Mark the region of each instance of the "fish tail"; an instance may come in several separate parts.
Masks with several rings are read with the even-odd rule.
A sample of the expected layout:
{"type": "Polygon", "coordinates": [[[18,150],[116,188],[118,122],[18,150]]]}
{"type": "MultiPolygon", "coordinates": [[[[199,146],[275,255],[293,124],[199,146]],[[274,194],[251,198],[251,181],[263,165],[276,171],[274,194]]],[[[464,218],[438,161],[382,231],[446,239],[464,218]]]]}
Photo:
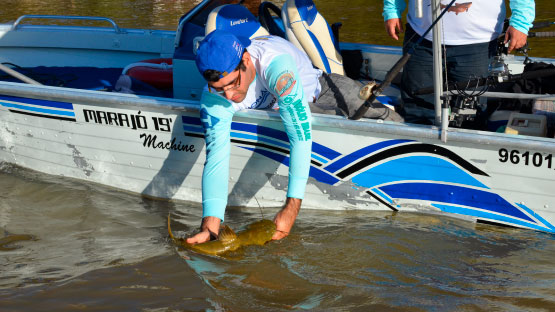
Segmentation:
{"type": "Polygon", "coordinates": [[[168,213],[167,224],[168,229],[168,233],[171,239],[175,241],[175,238],[173,234],[172,233],[170,223],[170,213],[168,213]]]}

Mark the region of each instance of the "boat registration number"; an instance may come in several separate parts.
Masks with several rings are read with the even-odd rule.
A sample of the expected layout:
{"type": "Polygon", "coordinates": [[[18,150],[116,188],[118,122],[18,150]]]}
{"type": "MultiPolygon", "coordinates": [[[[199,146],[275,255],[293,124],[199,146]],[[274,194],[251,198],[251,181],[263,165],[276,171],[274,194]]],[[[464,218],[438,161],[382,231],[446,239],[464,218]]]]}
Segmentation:
{"type": "Polygon", "coordinates": [[[545,154],[537,152],[532,152],[526,151],[522,153],[517,150],[509,150],[504,148],[500,148],[498,152],[499,156],[499,161],[503,163],[522,164],[526,166],[543,167],[552,168],[553,162],[553,154],[545,154]]]}

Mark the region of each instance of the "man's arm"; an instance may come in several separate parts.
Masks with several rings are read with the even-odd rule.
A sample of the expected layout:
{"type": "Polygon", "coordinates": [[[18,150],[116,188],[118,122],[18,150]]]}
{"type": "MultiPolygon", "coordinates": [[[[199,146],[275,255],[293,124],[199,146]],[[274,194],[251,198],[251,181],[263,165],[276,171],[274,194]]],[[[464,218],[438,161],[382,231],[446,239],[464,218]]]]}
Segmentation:
{"type": "Polygon", "coordinates": [[[506,32],[505,37],[505,43],[509,42],[508,52],[510,53],[512,50],[520,48],[526,44],[528,30],[532,27],[532,23],[535,17],[535,4],[534,0],[510,0],[510,6],[512,14],[509,21],[509,27],[506,32]]]}
{"type": "Polygon", "coordinates": [[[398,34],[405,32],[401,22],[402,14],[406,7],[406,4],[404,0],[384,0],[384,8],[382,14],[384,18],[384,22],[386,30],[389,36],[398,41],[398,34]]]}
{"type": "Polygon", "coordinates": [[[203,220],[201,226],[201,232],[186,240],[189,243],[201,243],[210,240],[210,236],[217,236],[219,231],[220,223],[224,218],[228,194],[229,167],[230,145],[230,134],[232,118],[235,111],[231,103],[221,96],[204,91],[201,100],[201,104],[200,115],[205,134],[206,150],[206,160],[204,166],[202,181],[202,192],[203,220]]]}
{"type": "Polygon", "coordinates": [[[289,174],[287,197],[285,205],[275,218],[277,230],[272,239],[280,239],[287,236],[295,220],[300,208],[309,174],[312,142],[311,115],[307,100],[304,94],[302,83],[298,75],[296,63],[290,55],[284,54],[274,58],[266,71],[265,76],[271,91],[278,100],[279,112],[289,139],[290,147],[289,174]]]}

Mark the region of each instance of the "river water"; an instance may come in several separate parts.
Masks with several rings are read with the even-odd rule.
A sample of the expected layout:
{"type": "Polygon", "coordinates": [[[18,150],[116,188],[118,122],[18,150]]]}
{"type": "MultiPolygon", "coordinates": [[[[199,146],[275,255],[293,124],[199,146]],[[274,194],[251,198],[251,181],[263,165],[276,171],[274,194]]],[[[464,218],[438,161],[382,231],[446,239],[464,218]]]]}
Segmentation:
{"type": "MultiPolygon", "coordinates": [[[[554,311],[555,305],[555,236],[544,233],[488,226],[443,217],[393,212],[327,212],[302,210],[290,236],[282,241],[247,248],[227,259],[201,256],[175,248],[167,239],[166,216],[171,213],[173,232],[180,236],[191,235],[198,227],[201,206],[193,203],[154,200],[93,184],[39,173],[0,163],[0,243],[15,237],[23,240],[0,245],[0,311],[98,311],[161,311],[174,310],[197,311],[281,311],[285,310],[394,311],[554,311]]],[[[180,15],[193,6],[192,1],[74,1],[4,0],[0,15],[0,22],[8,22],[23,14],[39,14],[98,15],[112,17],[121,27],[173,29],[180,15]]],[[[332,3],[345,3],[338,1],[317,1],[328,20],[344,22],[343,41],[360,41],[357,33],[383,35],[379,1],[370,6],[354,1],[330,9],[332,3]],[[371,16],[352,33],[346,24],[356,15],[371,16]]],[[[228,210],[226,223],[236,230],[262,217],[271,218],[278,209],[235,208],[228,210]]],[[[554,10],[552,0],[536,2],[546,8],[537,15],[554,10]]]]}

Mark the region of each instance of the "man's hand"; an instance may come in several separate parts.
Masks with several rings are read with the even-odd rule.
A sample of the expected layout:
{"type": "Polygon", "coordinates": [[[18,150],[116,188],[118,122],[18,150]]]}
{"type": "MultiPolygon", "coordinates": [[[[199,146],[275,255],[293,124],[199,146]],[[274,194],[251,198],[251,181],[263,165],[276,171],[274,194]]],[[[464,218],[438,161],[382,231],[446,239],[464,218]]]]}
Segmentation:
{"type": "Polygon", "coordinates": [[[386,31],[390,37],[396,40],[398,40],[399,39],[398,34],[400,33],[404,33],[404,30],[400,18],[393,18],[384,22],[386,30],[386,31]]]}
{"type": "Polygon", "coordinates": [[[221,221],[219,218],[213,217],[204,217],[202,223],[201,227],[201,231],[192,237],[187,238],[186,242],[190,244],[195,244],[207,242],[211,240],[211,236],[218,236],[221,221]]]}
{"type": "Polygon", "coordinates": [[[515,49],[518,49],[522,47],[526,44],[527,39],[527,35],[514,28],[511,26],[509,26],[506,32],[505,37],[504,43],[505,43],[509,42],[508,53],[515,49]]]}
{"type": "Polygon", "coordinates": [[[288,197],[284,206],[275,216],[274,221],[276,224],[276,231],[271,239],[275,240],[279,240],[289,235],[289,233],[295,221],[300,209],[302,200],[295,198],[290,198],[288,197]]]}

